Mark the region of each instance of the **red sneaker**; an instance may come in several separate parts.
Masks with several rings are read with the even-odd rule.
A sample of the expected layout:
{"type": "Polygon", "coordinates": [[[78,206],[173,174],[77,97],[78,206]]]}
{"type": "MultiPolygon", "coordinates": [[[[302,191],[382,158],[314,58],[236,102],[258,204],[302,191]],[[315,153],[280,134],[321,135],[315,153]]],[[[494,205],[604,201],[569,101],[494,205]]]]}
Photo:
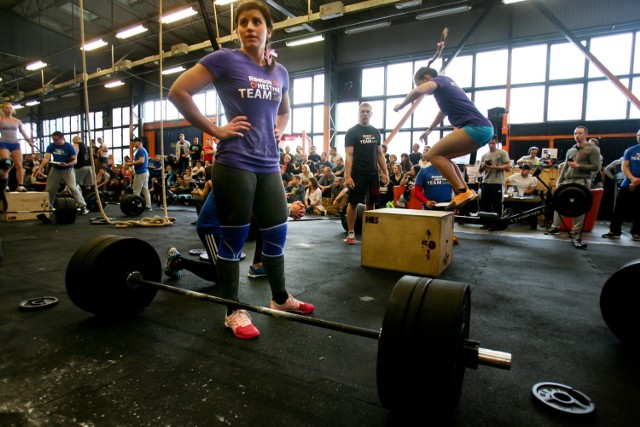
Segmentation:
{"type": "Polygon", "coordinates": [[[230,315],[225,315],[225,326],[231,329],[236,337],[240,339],[250,339],[257,338],[260,334],[259,330],[253,325],[249,314],[244,310],[236,310],[230,315]]]}
{"type": "Polygon", "coordinates": [[[272,309],[277,310],[297,313],[306,315],[314,312],[315,308],[312,304],[302,302],[296,299],[289,293],[288,299],[282,304],[278,304],[272,300],[270,305],[272,309]]]}
{"type": "Polygon", "coordinates": [[[346,239],[344,239],[344,242],[347,244],[352,245],[356,244],[355,234],[353,233],[349,233],[346,239]]]}

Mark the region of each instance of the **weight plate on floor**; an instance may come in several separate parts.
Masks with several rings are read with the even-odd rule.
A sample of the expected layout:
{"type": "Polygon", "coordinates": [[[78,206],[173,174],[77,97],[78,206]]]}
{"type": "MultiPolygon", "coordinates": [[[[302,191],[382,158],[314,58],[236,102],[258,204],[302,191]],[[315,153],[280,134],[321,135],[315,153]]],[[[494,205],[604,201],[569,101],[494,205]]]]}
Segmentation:
{"type": "Polygon", "coordinates": [[[77,212],[76,204],[74,199],[69,197],[57,197],[54,202],[54,208],[55,222],[58,224],[70,224],[75,223],[77,212]]]}
{"type": "Polygon", "coordinates": [[[397,410],[420,407],[430,420],[439,423],[449,422],[454,418],[460,397],[466,364],[463,354],[463,344],[469,334],[470,304],[470,291],[468,285],[454,282],[405,276],[398,283],[393,291],[383,322],[378,351],[378,393],[384,406],[397,410]]]}
{"type": "Polygon", "coordinates": [[[75,305],[84,310],[98,315],[117,316],[129,316],[137,314],[150,304],[157,292],[157,288],[139,285],[129,286],[126,279],[129,273],[136,271],[140,272],[144,278],[151,281],[160,282],[162,270],[161,262],[154,248],[142,240],[117,236],[99,236],[84,243],[72,257],[68,265],[65,278],[67,292],[75,305]]]}
{"type": "MultiPolygon", "coordinates": [[[[95,192],[90,192],[92,193],[88,193],[85,197],[85,200],[87,208],[90,212],[98,212],[99,210],[98,199],[95,192]]],[[[101,192],[100,194],[100,203],[104,206],[106,202],[105,197],[101,192]]]]}
{"type": "Polygon", "coordinates": [[[602,289],[600,299],[600,307],[602,315],[607,325],[616,337],[628,345],[635,346],[640,346],[638,341],[640,326],[640,318],[637,314],[638,301],[640,301],[640,287],[638,284],[638,277],[640,277],[640,259],[631,262],[625,265],[613,274],[605,283],[602,289]]]}
{"type": "MultiPolygon", "coordinates": [[[[357,234],[362,234],[362,225],[364,212],[367,207],[363,204],[358,204],[356,208],[356,220],[354,228],[354,232],[357,234]]],[[[343,207],[340,218],[343,229],[348,232],[347,214],[347,210],[349,203],[343,207]]]]}
{"type": "Polygon", "coordinates": [[[50,296],[46,296],[42,297],[38,297],[23,301],[20,304],[20,309],[25,310],[38,310],[51,307],[57,305],[59,301],[56,297],[50,296]]]}
{"type": "Polygon", "coordinates": [[[582,185],[574,183],[561,184],[554,192],[552,198],[552,203],[555,210],[561,215],[567,217],[576,217],[587,213],[591,208],[593,198],[589,189],[582,185]]]}
{"type": "Polygon", "coordinates": [[[120,208],[123,214],[127,216],[137,216],[141,215],[144,211],[145,207],[145,203],[143,198],[139,196],[131,194],[126,194],[120,198],[120,208]]]}
{"type": "Polygon", "coordinates": [[[577,390],[569,386],[561,384],[549,382],[535,384],[532,388],[532,393],[535,399],[547,407],[564,414],[577,415],[589,415],[595,411],[595,405],[588,396],[577,390]]]}
{"type": "Polygon", "coordinates": [[[206,253],[206,250],[204,249],[191,249],[190,251],[189,249],[189,254],[195,256],[202,255],[200,254],[206,253]]]}

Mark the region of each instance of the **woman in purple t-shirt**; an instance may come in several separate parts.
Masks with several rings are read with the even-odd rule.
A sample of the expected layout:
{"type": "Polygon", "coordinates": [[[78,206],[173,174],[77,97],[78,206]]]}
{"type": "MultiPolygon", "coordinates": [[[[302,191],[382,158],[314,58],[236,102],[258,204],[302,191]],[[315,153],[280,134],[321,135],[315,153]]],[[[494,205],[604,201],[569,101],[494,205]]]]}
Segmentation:
{"type": "MultiPolygon", "coordinates": [[[[241,49],[222,49],[208,55],[178,78],[169,92],[169,98],[188,121],[202,131],[219,139],[212,175],[213,188],[220,221],[220,244],[217,249],[217,263],[218,283],[222,286],[224,298],[238,301],[240,255],[249,232],[251,216],[255,215],[263,236],[263,263],[272,291],[271,309],[308,314],[314,312],[314,306],[297,300],[287,292],[285,284],[283,251],[287,233],[287,204],[279,166],[278,140],[289,119],[288,71],[275,61],[268,43],[274,27],[269,10],[261,1],[243,2],[237,9],[235,23],[241,45],[241,49]],[[200,112],[192,98],[212,82],[223,104],[228,124],[218,127],[200,112]]],[[[224,324],[231,329],[237,338],[248,339],[257,337],[259,332],[246,311],[228,307],[224,324]]]]}
{"type": "Polygon", "coordinates": [[[476,198],[476,193],[467,187],[459,167],[450,160],[471,153],[488,143],[492,138],[494,132],[491,122],[482,115],[460,87],[451,79],[445,76],[439,76],[437,71],[429,67],[421,67],[414,76],[415,87],[406,97],[403,101],[395,106],[394,110],[398,111],[424,95],[433,95],[440,110],[430,126],[426,128],[420,139],[425,143],[433,127],[438,126],[447,115],[450,122],[456,129],[441,140],[431,149],[428,155],[428,159],[438,171],[453,187],[455,196],[446,210],[453,210],[476,198]]]}

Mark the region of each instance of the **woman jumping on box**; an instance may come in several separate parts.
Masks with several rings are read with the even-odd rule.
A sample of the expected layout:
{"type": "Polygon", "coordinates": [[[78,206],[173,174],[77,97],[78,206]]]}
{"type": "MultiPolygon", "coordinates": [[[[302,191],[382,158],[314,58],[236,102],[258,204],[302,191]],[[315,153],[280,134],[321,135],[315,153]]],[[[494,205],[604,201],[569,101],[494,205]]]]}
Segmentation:
{"type": "Polygon", "coordinates": [[[27,191],[23,184],[24,180],[24,170],[22,166],[22,154],[20,144],[18,140],[18,131],[22,134],[26,141],[35,149],[32,138],[28,136],[21,121],[13,116],[13,105],[8,102],[2,103],[2,113],[0,116],[0,159],[6,159],[11,158],[16,169],[17,191],[23,192],[27,191]]]}

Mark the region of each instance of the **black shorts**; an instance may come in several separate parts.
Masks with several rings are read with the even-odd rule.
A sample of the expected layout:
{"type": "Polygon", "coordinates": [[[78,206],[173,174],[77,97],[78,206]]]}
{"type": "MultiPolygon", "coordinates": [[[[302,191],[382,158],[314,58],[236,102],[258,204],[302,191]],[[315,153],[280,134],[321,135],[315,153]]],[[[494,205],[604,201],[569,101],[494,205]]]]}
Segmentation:
{"type": "Polygon", "coordinates": [[[353,204],[362,203],[365,201],[365,197],[368,196],[368,203],[377,203],[379,200],[380,186],[379,177],[377,173],[366,173],[356,172],[351,174],[351,175],[356,187],[349,190],[349,203],[353,204]]]}

